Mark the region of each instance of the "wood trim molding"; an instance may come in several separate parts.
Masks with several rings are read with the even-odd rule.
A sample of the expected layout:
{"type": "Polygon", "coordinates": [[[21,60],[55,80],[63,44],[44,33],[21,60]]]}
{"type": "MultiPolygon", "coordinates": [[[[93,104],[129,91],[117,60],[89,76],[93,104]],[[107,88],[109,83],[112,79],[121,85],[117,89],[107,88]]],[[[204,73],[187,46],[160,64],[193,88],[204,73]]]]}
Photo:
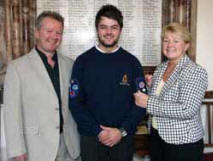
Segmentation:
{"type": "Polygon", "coordinates": [[[153,74],[156,67],[154,66],[143,66],[144,74],[153,74]]]}
{"type": "Polygon", "coordinates": [[[213,91],[207,91],[205,94],[205,98],[208,99],[213,99],[213,91]]]}
{"type": "Polygon", "coordinates": [[[190,43],[189,56],[190,56],[192,60],[196,62],[196,49],[197,33],[196,35],[197,29],[197,0],[192,0],[191,3],[191,11],[190,15],[191,13],[190,17],[191,15],[190,24],[190,30],[192,38],[191,45],[190,43]]]}

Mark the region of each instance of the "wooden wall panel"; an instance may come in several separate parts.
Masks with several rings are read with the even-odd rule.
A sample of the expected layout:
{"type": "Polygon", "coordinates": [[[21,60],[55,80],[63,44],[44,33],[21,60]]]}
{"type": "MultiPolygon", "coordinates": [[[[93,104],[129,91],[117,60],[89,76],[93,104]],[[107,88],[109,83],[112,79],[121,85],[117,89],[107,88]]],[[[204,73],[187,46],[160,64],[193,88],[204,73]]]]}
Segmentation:
{"type": "Polygon", "coordinates": [[[196,12],[197,8],[197,0],[163,0],[162,7],[162,26],[164,26],[172,22],[178,22],[182,24],[188,28],[191,33],[192,37],[192,42],[189,51],[188,55],[189,55],[191,59],[195,61],[196,59],[196,45],[195,47],[196,41],[196,20],[197,16],[196,12]]]}
{"type": "Polygon", "coordinates": [[[6,17],[5,21],[6,29],[5,31],[6,45],[8,60],[9,61],[29,52],[30,50],[34,45],[34,34],[33,32],[35,23],[36,13],[36,0],[5,0],[5,17],[6,17]]]}
{"type": "MultiPolygon", "coordinates": [[[[6,69],[7,59],[6,50],[5,33],[5,23],[4,25],[5,19],[5,14],[4,5],[4,1],[0,1],[0,92],[2,91],[1,89],[4,79],[4,77],[6,69]]],[[[0,95],[0,100],[1,98],[1,93],[0,95]]]]}
{"type": "Polygon", "coordinates": [[[36,0],[1,0],[0,3],[0,58],[0,87],[2,86],[6,70],[6,66],[8,62],[21,56],[27,53],[33,48],[34,44],[34,30],[36,15],[36,0]]]}

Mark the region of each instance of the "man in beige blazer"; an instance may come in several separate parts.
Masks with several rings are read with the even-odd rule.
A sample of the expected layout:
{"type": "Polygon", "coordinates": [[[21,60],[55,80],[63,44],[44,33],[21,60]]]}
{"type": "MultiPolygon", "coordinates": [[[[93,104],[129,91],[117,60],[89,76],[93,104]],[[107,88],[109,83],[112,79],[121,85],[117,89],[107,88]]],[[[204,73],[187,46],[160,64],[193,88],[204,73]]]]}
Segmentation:
{"type": "Polygon", "coordinates": [[[62,16],[55,12],[47,11],[40,14],[37,19],[35,32],[36,44],[35,48],[28,54],[10,62],[7,69],[4,87],[4,103],[5,133],[8,156],[16,161],[80,161],[79,138],[76,125],[68,108],[68,93],[69,83],[73,61],[57,53],[56,50],[61,43],[62,39],[64,24],[64,20],[62,16]]]}

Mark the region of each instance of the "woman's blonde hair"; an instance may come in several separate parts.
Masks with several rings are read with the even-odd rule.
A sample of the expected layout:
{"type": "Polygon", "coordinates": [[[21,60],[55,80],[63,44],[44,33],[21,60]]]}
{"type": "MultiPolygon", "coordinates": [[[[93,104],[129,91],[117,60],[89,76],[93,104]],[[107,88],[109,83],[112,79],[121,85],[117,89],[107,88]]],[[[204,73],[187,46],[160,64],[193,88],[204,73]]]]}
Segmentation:
{"type": "Polygon", "coordinates": [[[185,43],[190,43],[191,41],[191,35],[187,28],[182,25],[178,23],[174,22],[175,23],[171,23],[163,27],[162,33],[161,34],[161,38],[164,39],[166,33],[170,32],[171,33],[178,34],[182,39],[185,43]]]}

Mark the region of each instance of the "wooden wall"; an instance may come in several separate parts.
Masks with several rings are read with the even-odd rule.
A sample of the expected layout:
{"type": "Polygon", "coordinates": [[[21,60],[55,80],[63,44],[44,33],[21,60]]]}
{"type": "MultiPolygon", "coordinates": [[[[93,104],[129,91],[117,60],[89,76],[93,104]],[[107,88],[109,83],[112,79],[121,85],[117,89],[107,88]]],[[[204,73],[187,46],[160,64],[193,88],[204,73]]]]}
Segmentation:
{"type": "Polygon", "coordinates": [[[189,51],[188,55],[192,58],[191,59],[195,61],[196,59],[196,36],[196,32],[197,8],[197,0],[163,0],[162,7],[162,26],[163,26],[171,22],[178,22],[182,24],[188,28],[192,35],[192,42],[189,51]]]}
{"type": "Polygon", "coordinates": [[[0,29],[1,27],[0,34],[0,68],[0,80],[1,78],[0,85],[1,85],[4,78],[4,75],[6,70],[5,69],[7,62],[13,59],[17,58],[22,55],[29,52],[30,50],[34,45],[34,31],[36,12],[36,0],[1,0],[0,7],[0,15],[1,13],[0,20],[0,29]]]}
{"type": "Polygon", "coordinates": [[[4,1],[0,1],[0,87],[1,89],[1,85],[3,82],[4,77],[6,68],[6,64],[7,60],[6,52],[5,37],[4,35],[5,31],[4,33],[5,29],[4,22],[5,18],[4,5],[4,1]]]}

